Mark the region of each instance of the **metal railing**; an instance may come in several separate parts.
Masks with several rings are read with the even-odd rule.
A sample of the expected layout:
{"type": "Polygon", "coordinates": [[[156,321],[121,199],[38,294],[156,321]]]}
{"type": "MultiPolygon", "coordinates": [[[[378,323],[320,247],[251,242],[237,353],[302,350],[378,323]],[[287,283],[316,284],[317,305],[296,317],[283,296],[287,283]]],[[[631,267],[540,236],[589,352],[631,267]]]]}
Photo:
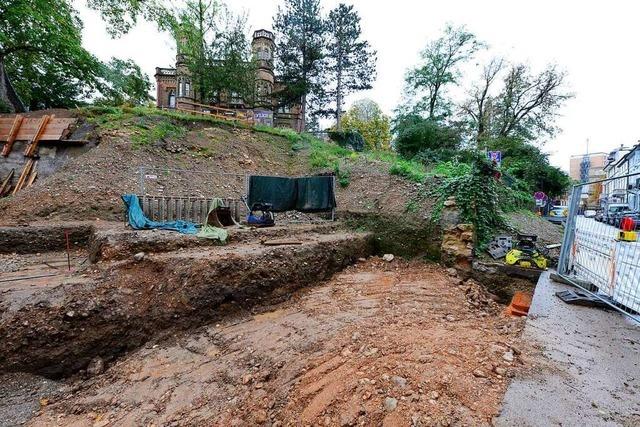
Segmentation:
{"type": "MultiPolygon", "coordinates": [[[[194,198],[190,197],[138,195],[141,207],[146,217],[154,221],[166,221],[183,220],[192,222],[196,224],[206,224],[208,214],[214,203],[214,199],[209,199],[202,197],[194,198]]],[[[229,207],[231,216],[238,223],[246,214],[246,209],[241,200],[230,198],[222,198],[223,205],[229,207]]]]}
{"type": "Polygon", "coordinates": [[[610,307],[621,312],[640,323],[640,242],[637,236],[640,232],[640,223],[638,214],[640,207],[640,188],[637,184],[640,173],[579,184],[573,187],[569,201],[569,209],[558,268],[559,276],[602,301],[610,307]],[[610,203],[609,194],[602,194],[596,206],[588,206],[593,200],[588,193],[597,185],[622,178],[627,179],[629,183],[622,198],[622,202],[610,203]]]}

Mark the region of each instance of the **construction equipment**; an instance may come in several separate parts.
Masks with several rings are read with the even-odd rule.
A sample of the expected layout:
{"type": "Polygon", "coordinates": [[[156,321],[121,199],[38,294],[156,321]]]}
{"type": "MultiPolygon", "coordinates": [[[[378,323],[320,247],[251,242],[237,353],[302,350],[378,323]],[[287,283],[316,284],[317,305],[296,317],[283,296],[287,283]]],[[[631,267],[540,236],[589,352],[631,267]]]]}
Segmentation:
{"type": "Polygon", "coordinates": [[[247,217],[247,225],[255,227],[270,227],[275,225],[275,220],[273,212],[273,205],[269,203],[254,203],[250,208],[245,198],[243,196],[242,200],[247,208],[248,212],[247,217]],[[258,211],[261,214],[257,214],[258,211]]]}
{"type": "Polygon", "coordinates": [[[633,218],[629,217],[626,217],[621,220],[620,226],[621,230],[618,234],[618,240],[626,242],[637,242],[637,233],[635,232],[636,224],[633,218]]]}
{"type": "Polygon", "coordinates": [[[547,268],[547,258],[546,258],[543,250],[538,249],[536,242],[537,242],[537,235],[528,235],[517,233],[517,242],[514,247],[506,254],[505,261],[506,264],[526,268],[536,268],[546,270],[547,268]]]}

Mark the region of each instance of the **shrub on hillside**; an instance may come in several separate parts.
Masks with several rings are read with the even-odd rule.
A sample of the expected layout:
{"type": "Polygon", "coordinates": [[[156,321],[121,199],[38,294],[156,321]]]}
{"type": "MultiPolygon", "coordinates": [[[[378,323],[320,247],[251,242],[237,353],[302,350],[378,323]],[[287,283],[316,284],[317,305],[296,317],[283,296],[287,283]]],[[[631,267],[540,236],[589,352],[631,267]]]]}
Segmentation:
{"type": "Polygon", "coordinates": [[[399,154],[408,159],[415,157],[418,153],[422,152],[426,156],[439,157],[434,160],[446,160],[448,155],[452,155],[453,152],[458,149],[461,143],[461,137],[460,133],[456,128],[445,126],[431,119],[425,119],[419,116],[413,115],[402,117],[398,120],[394,129],[397,135],[395,142],[395,147],[399,154]]]}
{"type": "Polygon", "coordinates": [[[358,152],[364,151],[365,143],[363,136],[357,131],[353,130],[347,130],[345,131],[330,131],[328,134],[330,139],[340,146],[344,148],[351,149],[358,152]]]}

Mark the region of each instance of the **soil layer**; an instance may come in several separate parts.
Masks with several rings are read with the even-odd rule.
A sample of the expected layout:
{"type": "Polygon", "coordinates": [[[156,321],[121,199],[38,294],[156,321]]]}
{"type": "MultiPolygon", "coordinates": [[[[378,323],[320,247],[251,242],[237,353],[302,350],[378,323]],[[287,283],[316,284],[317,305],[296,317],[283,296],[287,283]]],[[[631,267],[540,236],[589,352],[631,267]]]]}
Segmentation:
{"type": "Polygon", "coordinates": [[[510,376],[521,368],[523,358],[518,338],[524,321],[503,316],[501,308],[474,283],[461,284],[440,267],[419,262],[385,261],[375,258],[346,269],[324,284],[297,292],[291,300],[258,312],[239,310],[223,320],[154,344],[150,343],[111,365],[103,374],[72,382],[60,393],[50,396],[30,425],[122,426],[143,425],[193,426],[308,425],[342,426],[355,425],[490,425],[498,410],[510,376]]]}

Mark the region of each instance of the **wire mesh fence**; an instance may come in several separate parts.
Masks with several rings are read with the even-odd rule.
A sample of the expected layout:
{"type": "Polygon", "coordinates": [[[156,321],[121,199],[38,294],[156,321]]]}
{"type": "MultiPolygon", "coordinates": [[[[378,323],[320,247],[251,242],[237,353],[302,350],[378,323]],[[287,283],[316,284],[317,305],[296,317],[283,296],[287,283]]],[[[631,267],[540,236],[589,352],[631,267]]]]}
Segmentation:
{"type": "Polygon", "coordinates": [[[625,314],[640,323],[640,243],[637,238],[640,227],[640,173],[627,175],[576,185],[571,193],[563,243],[558,269],[560,276],[593,295],[611,307],[625,314]]]}
{"type": "MultiPolygon", "coordinates": [[[[206,171],[189,169],[148,167],[142,166],[135,171],[137,178],[137,194],[144,212],[151,220],[186,220],[201,224],[205,222],[208,210],[216,197],[222,199],[225,206],[229,207],[235,220],[239,222],[249,213],[244,201],[248,192],[248,181],[250,175],[274,175],[267,172],[253,172],[249,174],[228,173],[220,171],[206,171]]],[[[304,223],[321,221],[334,220],[335,216],[335,210],[324,213],[305,213],[290,211],[277,214],[278,219],[293,223],[300,222],[304,223]]]]}

